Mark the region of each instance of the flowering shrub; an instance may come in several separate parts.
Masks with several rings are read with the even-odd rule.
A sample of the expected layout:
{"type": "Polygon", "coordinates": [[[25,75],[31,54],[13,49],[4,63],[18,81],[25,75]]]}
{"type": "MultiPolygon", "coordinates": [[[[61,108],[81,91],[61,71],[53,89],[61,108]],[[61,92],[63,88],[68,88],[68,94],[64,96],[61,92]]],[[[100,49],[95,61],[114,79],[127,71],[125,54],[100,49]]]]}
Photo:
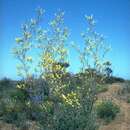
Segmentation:
{"type": "MultiPolygon", "coordinates": [[[[27,117],[24,121],[31,120],[35,120],[43,129],[52,130],[97,130],[96,118],[94,108],[94,103],[96,99],[97,89],[97,76],[96,78],[97,73],[103,73],[103,76],[105,71],[104,61],[105,63],[104,57],[109,48],[105,47],[103,36],[95,32],[95,22],[93,16],[87,16],[85,17],[88,24],[88,28],[86,33],[81,33],[84,40],[84,48],[82,49],[76,48],[78,52],[80,58],[81,70],[77,76],[78,81],[71,77],[67,69],[69,66],[68,56],[67,41],[69,34],[68,28],[64,24],[64,12],[60,12],[56,13],[53,20],[49,24],[50,29],[44,29],[39,26],[41,21],[42,16],[45,12],[41,9],[38,9],[38,14],[36,20],[32,20],[28,23],[22,26],[22,36],[15,39],[17,44],[14,50],[14,55],[20,62],[17,68],[18,70],[18,75],[22,77],[23,81],[16,86],[20,93],[23,92],[23,93],[19,95],[15,94],[13,97],[14,100],[20,102],[22,101],[25,107],[24,111],[27,112],[27,117]],[[36,49],[41,53],[36,64],[31,54],[31,50],[36,49]],[[40,86],[35,82],[39,80],[47,82],[45,86],[40,81],[40,86]],[[96,71],[93,73],[85,70],[90,70],[92,68],[96,71]]],[[[98,79],[102,80],[104,76],[98,79]]]]}

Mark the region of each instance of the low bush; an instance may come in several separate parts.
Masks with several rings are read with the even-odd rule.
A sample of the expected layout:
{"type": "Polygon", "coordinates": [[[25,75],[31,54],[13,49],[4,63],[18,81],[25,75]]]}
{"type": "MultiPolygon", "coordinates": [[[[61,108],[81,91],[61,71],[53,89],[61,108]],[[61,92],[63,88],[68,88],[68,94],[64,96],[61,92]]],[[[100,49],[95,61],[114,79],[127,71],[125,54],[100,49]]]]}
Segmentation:
{"type": "Polygon", "coordinates": [[[119,106],[116,105],[116,104],[109,100],[105,101],[102,101],[96,105],[97,115],[99,118],[103,119],[107,122],[109,122],[115,118],[117,114],[120,110],[119,106]]]}
{"type": "Polygon", "coordinates": [[[108,90],[108,86],[106,85],[97,85],[97,93],[106,92],[108,90]]]}
{"type": "Polygon", "coordinates": [[[127,100],[127,103],[130,103],[130,96],[127,100]]]}
{"type": "Polygon", "coordinates": [[[130,81],[126,81],[122,86],[120,90],[119,88],[118,94],[122,100],[125,100],[126,102],[130,102],[129,99],[130,101],[130,81]]]}
{"type": "Polygon", "coordinates": [[[130,83],[125,83],[123,86],[121,93],[122,94],[126,94],[130,93],[130,83]]]}
{"type": "Polygon", "coordinates": [[[127,81],[125,87],[125,88],[128,94],[129,92],[130,94],[130,81],[127,81]]]}

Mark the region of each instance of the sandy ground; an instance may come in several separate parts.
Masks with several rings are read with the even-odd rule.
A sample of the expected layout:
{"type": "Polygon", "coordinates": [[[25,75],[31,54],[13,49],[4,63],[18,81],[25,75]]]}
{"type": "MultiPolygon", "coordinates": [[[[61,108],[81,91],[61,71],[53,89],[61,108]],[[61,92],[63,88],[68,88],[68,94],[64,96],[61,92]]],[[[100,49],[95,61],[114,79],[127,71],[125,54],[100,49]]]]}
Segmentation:
{"type": "Polygon", "coordinates": [[[98,98],[101,99],[110,99],[114,101],[114,102],[120,106],[120,108],[121,112],[117,115],[116,119],[107,125],[104,125],[100,127],[100,130],[130,130],[130,104],[129,104],[124,101],[120,99],[117,93],[118,93],[119,90],[120,92],[121,86],[123,84],[112,84],[109,88],[109,90],[107,92],[99,94],[98,98]]]}

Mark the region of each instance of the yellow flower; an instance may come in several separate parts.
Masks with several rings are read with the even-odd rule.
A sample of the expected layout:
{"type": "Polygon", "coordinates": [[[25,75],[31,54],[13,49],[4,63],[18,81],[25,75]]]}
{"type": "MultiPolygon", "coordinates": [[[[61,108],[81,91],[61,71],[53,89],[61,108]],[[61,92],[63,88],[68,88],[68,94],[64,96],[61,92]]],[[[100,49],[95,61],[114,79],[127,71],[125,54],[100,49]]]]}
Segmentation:
{"type": "Polygon", "coordinates": [[[63,93],[62,96],[63,99],[67,99],[65,95],[63,93]]]}
{"type": "Polygon", "coordinates": [[[25,88],[25,84],[19,84],[21,85],[17,84],[16,88],[20,89],[24,89],[25,88]]]}
{"type": "Polygon", "coordinates": [[[17,85],[16,87],[20,89],[21,89],[21,85],[17,85]]]}
{"type": "Polygon", "coordinates": [[[16,43],[18,43],[23,42],[22,38],[15,38],[16,43]]]}

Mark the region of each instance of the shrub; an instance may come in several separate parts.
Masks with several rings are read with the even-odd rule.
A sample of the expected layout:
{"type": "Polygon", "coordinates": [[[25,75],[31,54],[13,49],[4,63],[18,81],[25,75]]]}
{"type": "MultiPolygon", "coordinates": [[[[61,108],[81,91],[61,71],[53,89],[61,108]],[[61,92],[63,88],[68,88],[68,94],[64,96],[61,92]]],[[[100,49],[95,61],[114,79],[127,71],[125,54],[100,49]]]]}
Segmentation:
{"type": "Polygon", "coordinates": [[[0,114],[1,120],[3,120],[5,122],[9,123],[13,123],[15,119],[16,121],[17,119],[16,120],[17,113],[12,110],[14,110],[14,106],[13,102],[12,102],[8,99],[2,99],[0,105],[0,114]]]}
{"type": "Polygon", "coordinates": [[[127,83],[126,81],[125,88],[128,94],[129,92],[130,94],[130,81],[128,81],[127,83]]]}
{"type": "Polygon", "coordinates": [[[28,92],[26,90],[22,89],[17,89],[16,87],[16,91],[15,89],[11,94],[11,98],[18,101],[23,102],[25,102],[29,97],[28,92]]]}
{"type": "Polygon", "coordinates": [[[120,109],[116,104],[109,100],[105,101],[103,101],[98,104],[97,104],[96,108],[98,117],[105,120],[107,122],[109,122],[115,118],[117,114],[120,110],[120,109]]]}
{"type": "Polygon", "coordinates": [[[127,100],[127,103],[130,103],[130,96],[127,100]]]}
{"type": "Polygon", "coordinates": [[[118,94],[121,96],[125,96],[125,98],[127,94],[128,96],[130,93],[130,82],[126,81],[122,86],[121,90],[119,90],[118,94]]]}
{"type": "MultiPolygon", "coordinates": [[[[13,51],[14,55],[20,62],[17,67],[18,75],[23,79],[23,83],[18,84],[17,87],[18,91],[13,93],[12,98],[18,102],[22,102],[24,107],[26,108],[20,111],[26,111],[27,115],[20,116],[16,114],[18,119],[22,120],[23,119],[26,120],[26,116],[31,120],[36,120],[44,129],[51,130],[89,130],[96,130],[97,128],[94,107],[97,91],[96,87],[98,83],[101,76],[98,76],[98,81],[97,83],[97,75],[95,74],[95,70],[99,73],[103,71],[105,67],[104,64],[104,54],[110,49],[105,46],[103,36],[95,31],[95,21],[93,15],[89,16],[85,16],[88,25],[88,29],[84,32],[81,35],[84,41],[84,45],[83,48],[76,48],[78,52],[79,57],[79,61],[81,64],[81,69],[79,77],[78,77],[80,81],[79,86],[75,81],[71,80],[68,76],[66,76],[68,72],[67,67],[69,67],[68,60],[68,49],[66,44],[69,37],[69,33],[67,27],[64,26],[64,12],[59,12],[55,14],[55,18],[50,22],[49,27],[51,29],[44,29],[40,27],[40,21],[42,20],[42,16],[44,12],[42,9],[38,9],[37,15],[36,19],[32,20],[28,22],[22,26],[22,36],[15,39],[17,44],[13,51]],[[33,80],[32,76],[41,78],[48,83],[48,88],[42,89],[44,85],[42,82],[44,81],[39,82],[38,85],[33,80]],[[35,49],[35,47],[41,52],[40,57],[37,55],[39,60],[32,60],[34,59],[31,55],[31,51],[35,49]],[[88,69],[89,71],[85,72],[86,68],[93,68],[94,65],[94,69],[88,69]],[[37,40],[37,45],[35,46],[34,41],[37,40]],[[69,81],[64,80],[65,76],[69,81]],[[36,62],[37,66],[35,68],[34,66],[36,62]],[[20,117],[24,117],[22,119],[20,117]],[[93,61],[93,63],[90,62],[93,61]]],[[[25,125],[21,121],[22,125],[25,125]]],[[[105,89],[99,91],[104,91],[105,89]]]]}
{"type": "Polygon", "coordinates": [[[106,85],[97,85],[97,93],[106,92],[108,90],[108,86],[106,85]]]}

